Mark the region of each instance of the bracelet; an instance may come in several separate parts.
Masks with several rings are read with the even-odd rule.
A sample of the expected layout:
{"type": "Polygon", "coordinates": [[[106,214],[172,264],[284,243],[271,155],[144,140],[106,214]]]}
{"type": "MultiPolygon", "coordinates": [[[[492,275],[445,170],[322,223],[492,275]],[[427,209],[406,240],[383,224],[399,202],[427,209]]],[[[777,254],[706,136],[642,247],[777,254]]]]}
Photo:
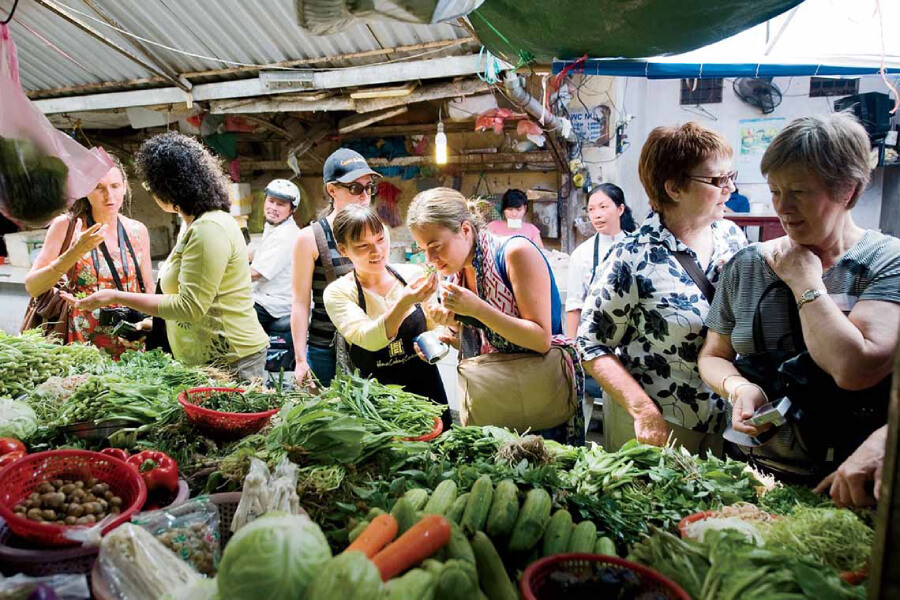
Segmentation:
{"type": "Polygon", "coordinates": [[[728,396],[728,400],[733,404],[733,399],[737,392],[741,387],[750,386],[757,388],[764,397],[768,404],[769,399],[764,389],[758,385],[750,382],[744,382],[737,385],[728,396]]]}
{"type": "Polygon", "coordinates": [[[729,378],[734,377],[741,377],[743,376],[739,373],[735,373],[727,375],[722,379],[721,385],[721,389],[727,394],[728,392],[726,387],[726,383],[729,378]]]}

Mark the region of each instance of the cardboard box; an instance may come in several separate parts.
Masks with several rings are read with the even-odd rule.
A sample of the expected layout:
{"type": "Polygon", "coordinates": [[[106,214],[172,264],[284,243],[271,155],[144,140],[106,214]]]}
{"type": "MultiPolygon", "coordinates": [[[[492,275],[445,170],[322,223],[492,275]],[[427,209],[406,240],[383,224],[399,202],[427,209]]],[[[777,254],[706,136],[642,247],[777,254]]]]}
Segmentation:
{"type": "Polygon", "coordinates": [[[231,203],[231,214],[236,216],[249,215],[252,211],[252,194],[250,184],[244,183],[231,183],[229,190],[229,195],[231,203]]]}
{"type": "Polygon", "coordinates": [[[44,228],[40,230],[4,234],[4,241],[7,248],[9,264],[16,267],[30,268],[33,262],[43,245],[47,232],[44,228]]]}

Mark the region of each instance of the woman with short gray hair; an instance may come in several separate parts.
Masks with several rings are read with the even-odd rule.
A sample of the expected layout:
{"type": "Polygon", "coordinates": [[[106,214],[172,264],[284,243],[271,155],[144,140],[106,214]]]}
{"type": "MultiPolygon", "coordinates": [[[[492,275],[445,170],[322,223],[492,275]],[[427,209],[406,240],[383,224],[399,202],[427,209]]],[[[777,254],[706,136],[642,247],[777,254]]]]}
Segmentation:
{"type": "Polygon", "coordinates": [[[699,359],[700,375],[715,391],[733,403],[731,439],[740,440],[735,449],[758,466],[793,481],[811,483],[830,472],[886,418],[888,385],[900,328],[900,240],[856,225],[850,212],[870,180],[869,139],[863,127],[849,114],[796,118],[773,141],[762,158],[761,171],[767,176],[775,210],[788,236],[751,246],[740,252],[726,266],[707,320],[709,331],[699,359]],[[790,424],[774,429],[755,413],[762,405],[786,396],[803,412],[789,412],[790,424]]]}

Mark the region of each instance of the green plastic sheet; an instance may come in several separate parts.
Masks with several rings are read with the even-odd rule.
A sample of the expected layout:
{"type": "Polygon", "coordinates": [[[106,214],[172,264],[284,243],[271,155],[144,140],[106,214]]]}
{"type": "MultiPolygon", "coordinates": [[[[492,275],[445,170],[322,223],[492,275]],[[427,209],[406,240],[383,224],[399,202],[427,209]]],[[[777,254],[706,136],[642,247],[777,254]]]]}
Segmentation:
{"type": "Polygon", "coordinates": [[[591,58],[619,57],[624,58],[642,58],[689,51],[723,39],[769,19],[799,4],[802,0],[487,0],[479,9],[467,15],[481,41],[491,53],[515,65],[532,60],[546,64],[554,58],[573,59],[586,54],[591,58]]]}

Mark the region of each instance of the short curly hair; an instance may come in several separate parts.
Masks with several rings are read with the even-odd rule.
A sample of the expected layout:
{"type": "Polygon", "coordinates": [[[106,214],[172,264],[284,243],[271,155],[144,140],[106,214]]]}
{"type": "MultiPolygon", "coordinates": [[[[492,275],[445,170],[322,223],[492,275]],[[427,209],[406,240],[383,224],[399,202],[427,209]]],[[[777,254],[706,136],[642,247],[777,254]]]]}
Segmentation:
{"type": "Polygon", "coordinates": [[[168,132],[154,136],[143,143],[135,156],[135,165],[138,175],[144,182],[145,188],[163,202],[172,204],[186,214],[195,217],[213,210],[230,211],[230,201],[224,174],[218,160],[197,140],[177,132],[168,132]]]}
{"type": "Polygon", "coordinates": [[[653,211],[660,212],[675,204],[664,187],[667,181],[674,181],[679,188],[687,183],[690,171],[711,157],[732,157],[733,148],[723,135],[694,122],[689,122],[677,127],[657,127],[652,130],[643,146],[639,161],[639,176],[653,211]]]}

